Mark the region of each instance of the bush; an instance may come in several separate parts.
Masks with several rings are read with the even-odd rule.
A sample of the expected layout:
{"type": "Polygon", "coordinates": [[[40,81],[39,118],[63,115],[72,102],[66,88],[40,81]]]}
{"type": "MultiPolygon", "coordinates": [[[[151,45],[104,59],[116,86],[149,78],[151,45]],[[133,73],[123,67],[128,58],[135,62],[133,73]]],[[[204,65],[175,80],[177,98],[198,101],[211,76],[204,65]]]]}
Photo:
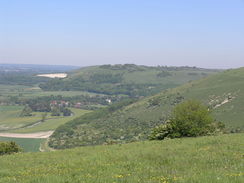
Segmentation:
{"type": "Polygon", "coordinates": [[[10,154],[20,152],[23,150],[14,142],[12,141],[10,142],[0,142],[0,155],[10,154]]]}
{"type": "Polygon", "coordinates": [[[170,118],[168,122],[153,129],[151,134],[148,139],[155,140],[161,140],[167,137],[169,138],[190,137],[202,136],[212,134],[215,132],[219,131],[224,128],[223,124],[219,122],[217,124],[211,115],[210,116],[210,112],[207,107],[202,104],[198,101],[194,100],[189,100],[179,104],[174,108],[170,118]]]}

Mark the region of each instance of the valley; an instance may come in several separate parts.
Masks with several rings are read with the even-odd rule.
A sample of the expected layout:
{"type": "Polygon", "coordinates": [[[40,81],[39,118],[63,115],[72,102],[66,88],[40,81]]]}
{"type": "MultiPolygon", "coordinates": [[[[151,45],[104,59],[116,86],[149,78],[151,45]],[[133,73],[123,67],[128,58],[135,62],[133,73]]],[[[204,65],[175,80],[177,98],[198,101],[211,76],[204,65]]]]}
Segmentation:
{"type": "MultiPolygon", "coordinates": [[[[38,67],[30,65],[26,66],[16,65],[3,65],[0,72],[3,77],[0,80],[0,134],[3,140],[7,136],[14,140],[19,138],[28,137],[31,139],[33,133],[47,133],[56,129],[66,123],[84,115],[89,112],[98,110],[115,103],[125,100],[137,100],[142,97],[156,93],[163,89],[171,88],[186,82],[204,77],[220,71],[215,70],[186,67],[157,67],[139,66],[131,64],[123,65],[110,65],[94,66],[77,69],[73,67],[56,66],[48,67],[42,66],[38,67]],[[60,105],[64,106],[71,111],[72,116],[63,116],[58,113],[55,115],[53,110],[63,110],[60,105]],[[32,110],[29,113],[24,110],[32,110]],[[26,108],[26,106],[32,107],[30,109],[26,108]],[[57,76],[60,78],[55,78],[57,76]]],[[[40,148],[35,148],[36,152],[40,148]]]]}
{"type": "Polygon", "coordinates": [[[121,1],[105,0],[84,1],[46,0],[37,1],[21,0],[0,1],[0,183],[244,183],[244,35],[244,1],[201,1],[125,0],[121,1]]]}
{"type": "Polygon", "coordinates": [[[195,99],[204,103],[211,111],[216,120],[225,124],[227,133],[243,132],[244,128],[243,103],[244,99],[243,92],[244,71],[242,67],[238,69],[229,70],[198,80],[189,82],[181,86],[171,89],[164,90],[156,95],[147,97],[131,104],[126,104],[121,106],[115,111],[98,111],[78,118],[62,126],[60,126],[50,138],[49,145],[55,148],[63,148],[90,145],[131,142],[139,140],[146,140],[152,128],[167,121],[169,115],[173,107],[185,100],[190,99],[195,99]]]}
{"type": "MultiPolygon", "coordinates": [[[[27,84],[25,79],[19,83],[8,84],[4,83],[0,85],[0,142],[13,141],[22,148],[22,152],[9,155],[0,156],[0,162],[2,166],[0,173],[0,183],[29,182],[65,183],[70,182],[112,182],[178,183],[199,182],[213,182],[234,183],[243,181],[243,160],[242,155],[244,151],[243,136],[243,90],[244,68],[223,71],[217,70],[207,70],[195,68],[155,68],[131,65],[99,66],[70,71],[67,78],[51,78],[27,84]],[[160,141],[149,141],[148,138],[153,128],[164,123],[168,118],[173,107],[188,99],[197,99],[207,106],[214,118],[226,125],[225,132],[205,137],[194,137],[171,139],[160,141]],[[117,77],[123,78],[123,82],[113,80],[117,77]]],[[[10,77],[20,77],[15,73],[10,77]]],[[[38,77],[34,73],[29,77],[38,77]]]]}

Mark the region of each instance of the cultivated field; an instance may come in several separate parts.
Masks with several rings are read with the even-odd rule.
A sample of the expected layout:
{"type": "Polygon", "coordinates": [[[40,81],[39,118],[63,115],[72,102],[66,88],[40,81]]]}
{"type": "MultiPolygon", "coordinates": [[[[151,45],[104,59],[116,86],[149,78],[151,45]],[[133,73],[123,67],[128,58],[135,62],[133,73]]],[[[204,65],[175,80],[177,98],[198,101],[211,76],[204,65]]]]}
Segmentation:
{"type": "Polygon", "coordinates": [[[0,106],[0,117],[1,115],[0,124],[0,131],[5,132],[26,133],[31,133],[36,132],[53,130],[57,128],[59,126],[71,120],[88,112],[90,111],[78,109],[73,108],[71,109],[74,115],[66,117],[60,116],[51,116],[49,112],[48,114],[45,121],[41,123],[42,114],[44,113],[38,112],[33,112],[34,116],[26,117],[21,117],[19,116],[23,108],[24,107],[18,106],[0,106]]]}
{"type": "Polygon", "coordinates": [[[24,152],[39,152],[40,150],[40,144],[46,140],[47,139],[29,138],[18,138],[4,137],[0,137],[0,141],[13,141],[17,143],[19,145],[20,145],[24,152]]]}
{"type": "Polygon", "coordinates": [[[55,78],[66,78],[67,76],[67,74],[65,73],[54,73],[50,74],[40,74],[36,76],[42,77],[55,78]]]}
{"type": "Polygon", "coordinates": [[[20,85],[1,85],[0,83],[0,100],[1,98],[3,99],[7,97],[13,97],[26,98],[30,98],[46,96],[52,96],[50,95],[56,96],[61,95],[64,97],[69,97],[81,95],[87,95],[91,96],[100,95],[102,94],[90,93],[92,92],[78,91],[44,91],[37,86],[32,87],[28,86],[20,85]]]}

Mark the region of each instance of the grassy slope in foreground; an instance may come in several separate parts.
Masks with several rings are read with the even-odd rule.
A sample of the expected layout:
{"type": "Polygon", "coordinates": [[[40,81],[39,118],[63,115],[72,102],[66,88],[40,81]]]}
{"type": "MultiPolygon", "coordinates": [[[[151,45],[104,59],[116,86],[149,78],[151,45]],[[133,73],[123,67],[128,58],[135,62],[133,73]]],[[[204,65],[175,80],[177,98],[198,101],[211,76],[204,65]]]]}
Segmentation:
{"type": "Polygon", "coordinates": [[[55,148],[64,148],[92,144],[98,144],[109,143],[109,141],[118,142],[131,141],[135,140],[146,139],[152,128],[166,120],[172,108],[178,103],[185,99],[190,99],[192,98],[200,100],[213,108],[213,113],[217,120],[225,123],[228,129],[239,129],[244,130],[244,104],[244,68],[240,68],[222,72],[215,75],[213,75],[201,80],[188,83],[180,87],[161,92],[161,93],[151,97],[146,98],[135,103],[127,106],[108,115],[95,119],[81,120],[82,118],[67,124],[66,127],[69,128],[66,132],[63,128],[58,128],[53,135],[50,141],[50,145],[55,148]]]}
{"type": "Polygon", "coordinates": [[[243,162],[244,144],[243,145],[244,134],[233,134],[228,135],[194,138],[188,138],[159,141],[147,141],[120,145],[84,147],[73,149],[42,153],[28,153],[3,156],[0,157],[0,183],[13,183],[18,182],[25,183],[29,182],[36,183],[40,182],[51,183],[73,183],[77,182],[92,183],[105,183],[123,182],[132,183],[136,182],[145,183],[205,183],[209,182],[214,183],[239,183],[244,182],[243,162]]]}

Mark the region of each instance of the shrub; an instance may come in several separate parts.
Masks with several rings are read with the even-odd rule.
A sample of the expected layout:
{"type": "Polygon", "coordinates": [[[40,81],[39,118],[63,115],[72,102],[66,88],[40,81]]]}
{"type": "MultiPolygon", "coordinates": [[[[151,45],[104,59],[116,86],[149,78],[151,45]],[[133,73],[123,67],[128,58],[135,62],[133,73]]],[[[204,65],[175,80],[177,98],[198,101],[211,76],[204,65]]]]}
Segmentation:
{"type": "Polygon", "coordinates": [[[190,137],[202,136],[212,134],[224,128],[223,124],[219,122],[217,124],[211,115],[210,112],[207,107],[202,104],[198,101],[194,100],[189,100],[179,104],[174,108],[170,118],[168,122],[153,129],[151,134],[148,139],[155,140],[161,140],[167,137],[169,138],[190,137]]]}
{"type": "Polygon", "coordinates": [[[160,125],[154,128],[152,131],[151,135],[149,136],[149,140],[162,140],[166,137],[168,136],[172,133],[172,129],[170,124],[163,124],[161,125],[160,125]]]}
{"type": "Polygon", "coordinates": [[[23,150],[14,142],[12,141],[10,142],[0,142],[0,155],[10,154],[20,152],[23,150]]]}

